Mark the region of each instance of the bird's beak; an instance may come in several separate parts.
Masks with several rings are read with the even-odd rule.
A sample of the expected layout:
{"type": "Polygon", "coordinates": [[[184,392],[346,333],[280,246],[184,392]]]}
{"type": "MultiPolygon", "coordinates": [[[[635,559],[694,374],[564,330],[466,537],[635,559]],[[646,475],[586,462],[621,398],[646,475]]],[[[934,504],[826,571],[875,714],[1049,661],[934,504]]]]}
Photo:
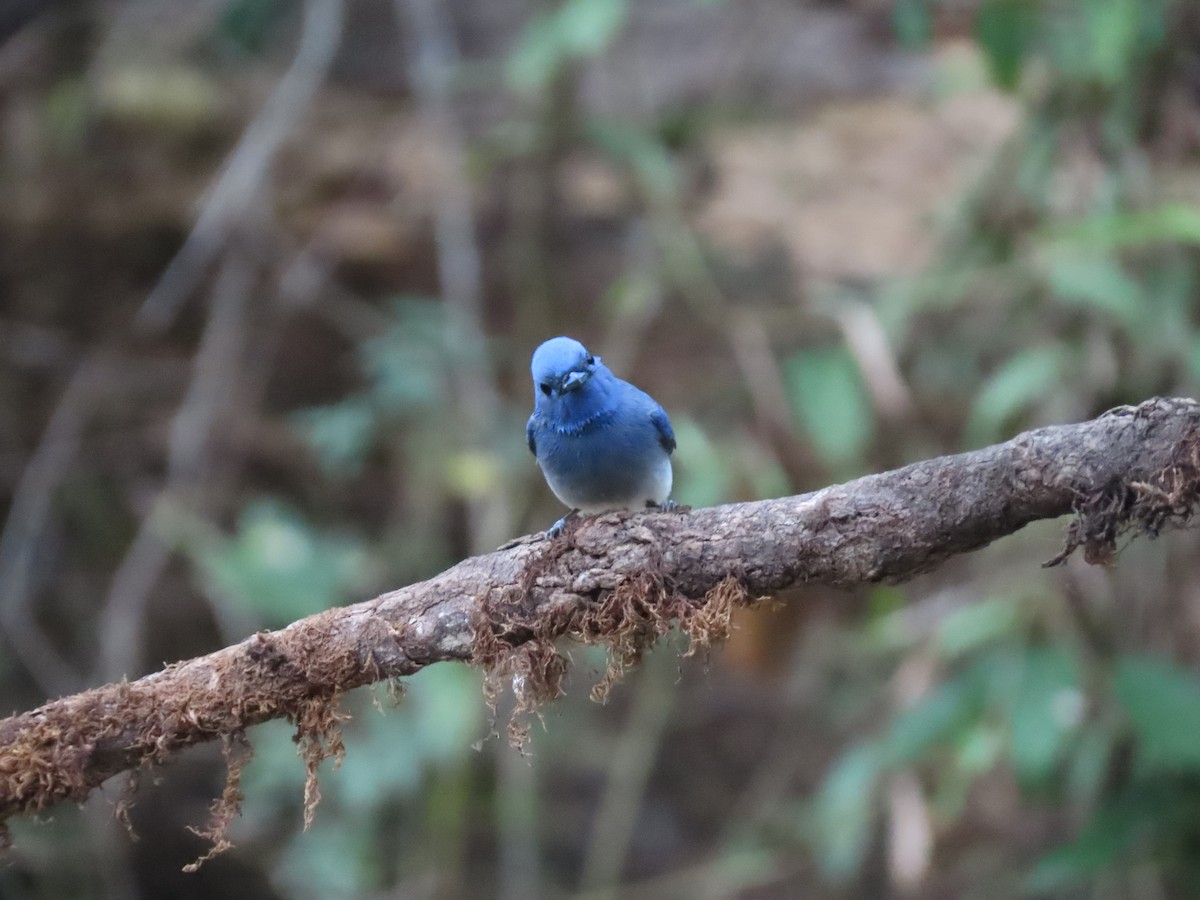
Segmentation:
{"type": "Polygon", "coordinates": [[[591,374],[589,371],[584,370],[582,371],[572,371],[564,378],[561,389],[563,394],[579,389],[587,381],[591,374]]]}

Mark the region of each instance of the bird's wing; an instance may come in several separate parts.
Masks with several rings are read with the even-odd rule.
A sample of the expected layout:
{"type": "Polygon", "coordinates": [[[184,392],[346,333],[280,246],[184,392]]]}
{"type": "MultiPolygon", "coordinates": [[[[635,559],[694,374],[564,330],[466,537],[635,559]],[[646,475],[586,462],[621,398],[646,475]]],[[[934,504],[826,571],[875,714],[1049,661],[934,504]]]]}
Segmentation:
{"type": "Polygon", "coordinates": [[[664,450],[670,455],[676,447],[676,439],[667,415],[661,406],[656,404],[651,414],[651,420],[659,434],[659,441],[664,450]]]}
{"type": "Polygon", "coordinates": [[[535,433],[536,428],[535,421],[535,417],[531,416],[527,423],[526,434],[529,450],[536,456],[537,452],[536,448],[535,433]]]}

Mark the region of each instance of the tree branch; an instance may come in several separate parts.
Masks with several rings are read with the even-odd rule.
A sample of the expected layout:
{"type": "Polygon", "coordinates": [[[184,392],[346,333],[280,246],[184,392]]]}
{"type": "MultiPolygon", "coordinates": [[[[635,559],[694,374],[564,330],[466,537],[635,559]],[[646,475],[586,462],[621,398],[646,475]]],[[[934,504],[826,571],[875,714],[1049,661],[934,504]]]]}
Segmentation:
{"type": "Polygon", "coordinates": [[[900,581],[931,569],[950,556],[977,549],[1038,519],[1077,513],[1058,563],[1080,545],[1092,563],[1112,558],[1118,534],[1131,527],[1150,533],[1187,520],[1200,502],[1200,404],[1193,400],[1155,399],[1080,424],[1042,428],[982,450],[926,461],[800,496],[673,513],[613,513],[582,521],[562,539],[528,537],[492,553],[468,559],[431,579],[353,606],[330,610],[129,683],[109,684],[0,721],[0,817],[43,809],[63,799],[81,801],[114,774],[163,761],[185,747],[218,738],[237,745],[248,726],[284,716],[294,721],[310,775],[324,756],[341,751],[336,704],[342,692],[371,682],[407,675],[438,661],[457,660],[482,665],[495,680],[510,677],[521,708],[558,694],[565,662],[550,643],[561,635],[608,643],[619,671],[675,621],[698,643],[721,637],[731,604],[810,582],[841,586],[900,581]]]}

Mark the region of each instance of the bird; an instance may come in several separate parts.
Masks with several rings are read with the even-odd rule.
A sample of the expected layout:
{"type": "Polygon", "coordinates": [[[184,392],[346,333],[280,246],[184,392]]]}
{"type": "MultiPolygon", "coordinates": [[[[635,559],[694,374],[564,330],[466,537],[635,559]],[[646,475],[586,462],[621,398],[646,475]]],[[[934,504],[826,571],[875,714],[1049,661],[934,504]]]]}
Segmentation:
{"type": "Polygon", "coordinates": [[[678,508],[669,498],[673,480],[671,457],[677,443],[667,413],[650,395],[613,374],[601,360],[578,341],[563,335],[544,341],[534,352],[531,364],[535,406],[526,428],[527,442],[553,494],[571,510],[546,532],[553,539],[574,515],[626,508],[678,508]]]}

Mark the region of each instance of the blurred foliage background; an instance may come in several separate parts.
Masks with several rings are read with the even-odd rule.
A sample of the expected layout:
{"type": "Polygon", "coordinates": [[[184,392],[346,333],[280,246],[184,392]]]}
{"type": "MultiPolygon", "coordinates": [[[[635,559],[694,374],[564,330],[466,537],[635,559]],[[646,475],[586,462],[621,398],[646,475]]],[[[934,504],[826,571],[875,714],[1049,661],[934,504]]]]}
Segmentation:
{"type": "MultiPolygon", "coordinates": [[[[665,404],[678,432],[676,499],[699,505],[793,493],[1163,394],[1197,395],[1200,373],[1200,8],[1187,0],[310,0],[7,0],[0,9],[0,698],[5,712],[223,646],[250,633],[432,575],[455,561],[551,523],[560,513],[523,445],[531,349],[558,332],[578,337],[665,404]]],[[[219,749],[202,748],[139,780],[126,828],[113,814],[128,785],[115,783],[87,804],[12,823],[16,847],[0,865],[3,898],[337,897],[1192,897],[1200,892],[1200,543],[1190,532],[1130,545],[1113,568],[1038,567],[1059,549],[1064,523],[1044,523],[910,584],[845,594],[813,587],[739,618],[732,643],[700,662],[661,645],[602,708],[586,698],[603,660],[575,647],[570,696],[542,711],[526,758],[495,737],[476,670],[440,664],[411,679],[398,703],[383,689],[347,697],[346,763],[324,771],[316,824],[302,832],[303,770],[285,722],[255,728],[235,849],[188,876],[179,871],[206,847],[193,833],[224,782],[219,749]]]]}

